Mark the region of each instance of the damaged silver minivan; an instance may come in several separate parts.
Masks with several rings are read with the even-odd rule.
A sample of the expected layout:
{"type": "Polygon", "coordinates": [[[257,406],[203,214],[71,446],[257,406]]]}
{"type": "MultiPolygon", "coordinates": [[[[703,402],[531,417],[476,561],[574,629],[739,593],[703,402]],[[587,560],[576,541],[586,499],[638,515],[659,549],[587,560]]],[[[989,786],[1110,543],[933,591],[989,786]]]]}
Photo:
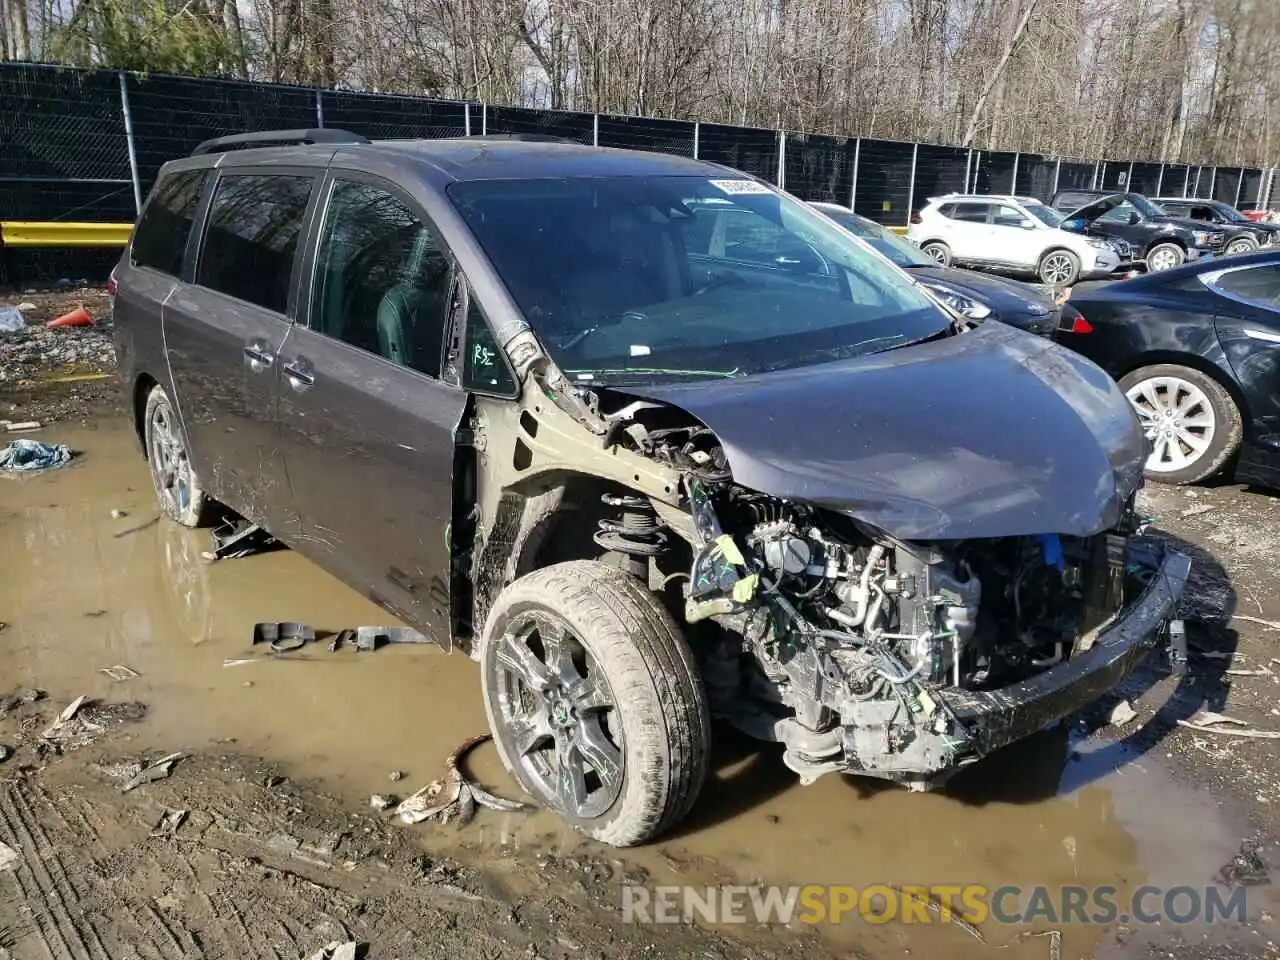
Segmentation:
{"type": "Polygon", "coordinates": [[[806,783],[827,772],[876,776],[921,789],[1095,700],[1157,646],[1187,577],[1189,560],[1141,536],[1133,504],[1147,450],[1130,405],[1102,370],[1042,339],[995,322],[975,323],[948,312],[902,271],[801,203],[733,169],[667,156],[500,138],[376,142],[329,129],[223,137],[164,167],[116,273],[115,326],[123,380],[164,513],[181,524],[199,525],[215,500],[250,519],[428,635],[477,659],[489,722],[505,765],[529,793],[583,832],[617,846],[645,842],[678,822],[695,802],[707,769],[713,717],[785,747],[784,760],[806,783]]]}

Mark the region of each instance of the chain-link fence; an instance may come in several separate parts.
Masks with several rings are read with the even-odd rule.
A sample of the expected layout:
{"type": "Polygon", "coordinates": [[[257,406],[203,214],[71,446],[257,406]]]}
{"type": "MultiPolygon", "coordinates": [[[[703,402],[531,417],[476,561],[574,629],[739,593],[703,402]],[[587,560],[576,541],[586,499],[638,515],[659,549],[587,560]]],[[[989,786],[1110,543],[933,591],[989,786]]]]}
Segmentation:
{"type": "Polygon", "coordinates": [[[1049,199],[1061,188],[1127,190],[1154,195],[1212,198],[1245,208],[1280,204],[1280,190],[1272,189],[1276,170],[1070,158],[862,138],[846,138],[655,118],[600,115],[224,80],[83,70],[45,65],[0,63],[0,221],[132,221],[162,162],[189,154],[202,139],[251,130],[337,127],[373,138],[447,137],[501,133],[553,135],[586,144],[655,151],[710,160],[766,179],[804,199],[837,202],[881,223],[900,226],[931,197],[950,192],[1011,193],[1049,199]]]}

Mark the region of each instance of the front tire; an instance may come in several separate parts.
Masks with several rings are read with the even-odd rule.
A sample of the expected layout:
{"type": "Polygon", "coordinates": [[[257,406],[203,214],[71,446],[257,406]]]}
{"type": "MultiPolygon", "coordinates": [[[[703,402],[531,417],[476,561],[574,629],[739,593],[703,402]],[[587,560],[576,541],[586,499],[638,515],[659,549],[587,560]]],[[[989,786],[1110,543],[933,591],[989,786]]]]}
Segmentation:
{"type": "Polygon", "coordinates": [[[1199,370],[1172,364],[1158,364],[1133,371],[1120,379],[1119,384],[1137,413],[1152,447],[1145,466],[1145,474],[1150,480],[1181,485],[1201,482],[1219,473],[1240,446],[1243,432],[1241,414],[1228,391],[1217,381],[1199,370]]]}
{"type": "Polygon", "coordinates": [[[1037,272],[1041,282],[1056,287],[1070,287],[1079,279],[1081,266],[1079,258],[1068,250],[1056,249],[1047,252],[1043,255],[1038,266],[1037,272]]]}
{"type": "Polygon", "coordinates": [[[1243,254],[1252,252],[1258,250],[1258,244],[1252,240],[1246,237],[1240,237],[1228,244],[1225,252],[1228,254],[1243,254]]]}
{"type": "Polygon", "coordinates": [[[1159,272],[1175,268],[1185,263],[1186,255],[1182,248],[1173,243],[1161,243],[1152,248],[1146,256],[1146,264],[1149,272],[1159,272]]]}
{"type": "Polygon", "coordinates": [[[205,525],[211,512],[211,500],[205,495],[189,458],[182,429],[170,400],[162,387],[157,385],[150,390],[144,410],[144,442],[153,485],[163,515],[184,526],[193,528],[205,525]]]}
{"type": "Polygon", "coordinates": [[[630,846],[653,839],[679,822],[692,806],[706,777],[709,749],[709,714],[703,686],[686,642],[661,602],[629,573],[599,561],[568,561],[536,571],[511,583],[498,595],[481,637],[480,656],[485,709],[502,762],[524,789],[582,833],[614,846],[630,846]]]}

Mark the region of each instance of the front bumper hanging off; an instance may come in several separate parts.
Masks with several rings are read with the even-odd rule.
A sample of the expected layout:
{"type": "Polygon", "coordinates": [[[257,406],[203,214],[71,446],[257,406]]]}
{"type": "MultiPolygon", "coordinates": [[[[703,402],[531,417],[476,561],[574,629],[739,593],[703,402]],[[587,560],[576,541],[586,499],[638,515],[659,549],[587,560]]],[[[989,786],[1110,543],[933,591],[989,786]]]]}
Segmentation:
{"type": "Polygon", "coordinates": [[[884,726],[869,731],[864,723],[844,727],[845,756],[866,755],[868,735],[881,743],[895,742],[900,746],[880,755],[873,768],[858,771],[925,786],[1005,745],[1030,735],[1092,703],[1127,677],[1161,641],[1189,577],[1190,559],[1156,541],[1134,541],[1129,546],[1128,566],[1143,572],[1146,583],[1139,596],[1089,635],[1082,637],[1070,659],[1039,674],[993,691],[966,691],[953,688],[930,691],[940,709],[925,717],[886,716],[884,726]]]}

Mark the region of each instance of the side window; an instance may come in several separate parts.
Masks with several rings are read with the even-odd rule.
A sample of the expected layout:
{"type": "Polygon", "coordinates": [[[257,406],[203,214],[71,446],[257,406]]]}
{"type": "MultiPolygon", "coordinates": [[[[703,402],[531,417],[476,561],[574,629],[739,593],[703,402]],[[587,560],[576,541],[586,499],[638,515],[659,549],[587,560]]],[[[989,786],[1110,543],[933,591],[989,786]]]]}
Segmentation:
{"type": "Polygon", "coordinates": [[[963,222],[980,223],[987,223],[990,205],[986,203],[972,202],[957,202],[951,219],[963,222]]]}
{"type": "Polygon", "coordinates": [[[197,275],[198,284],[282,314],[287,308],[290,279],[313,179],[301,176],[228,174],[220,177],[212,200],[197,275]]]}
{"type": "Polygon", "coordinates": [[[1113,208],[1095,221],[1101,223],[1127,225],[1131,223],[1132,217],[1136,212],[1134,207],[1127,201],[1113,208]]]}
{"type": "Polygon", "coordinates": [[[994,224],[1002,226],[1021,227],[1024,221],[1030,219],[1014,207],[1003,205],[999,205],[995,207],[993,222],[994,224]]]}
{"type": "Polygon", "coordinates": [[[941,216],[951,219],[954,218],[955,208],[955,203],[947,203],[940,206],[938,210],[941,216]]]}
{"type": "Polygon", "coordinates": [[[310,316],[310,328],[433,377],[439,376],[450,284],[451,260],[423,219],[402,200],[381,187],[341,179],[334,184],[320,240],[310,316]]]}
{"type": "Polygon", "coordinates": [[[1219,277],[1212,285],[1226,294],[1267,309],[1280,310],[1280,266],[1266,265],[1257,267],[1232,271],[1219,277]]]}
{"type": "Polygon", "coordinates": [[[496,342],[489,324],[473,295],[469,298],[466,322],[465,357],[463,365],[462,383],[465,388],[509,396],[515,393],[517,388],[507,360],[500,346],[496,342]]]}
{"type": "Polygon", "coordinates": [[[181,276],[186,246],[199,202],[205,176],[205,170],[193,170],[167,176],[159,183],[138,224],[131,245],[131,261],[135,266],[151,268],[172,276],[181,276]]]}

